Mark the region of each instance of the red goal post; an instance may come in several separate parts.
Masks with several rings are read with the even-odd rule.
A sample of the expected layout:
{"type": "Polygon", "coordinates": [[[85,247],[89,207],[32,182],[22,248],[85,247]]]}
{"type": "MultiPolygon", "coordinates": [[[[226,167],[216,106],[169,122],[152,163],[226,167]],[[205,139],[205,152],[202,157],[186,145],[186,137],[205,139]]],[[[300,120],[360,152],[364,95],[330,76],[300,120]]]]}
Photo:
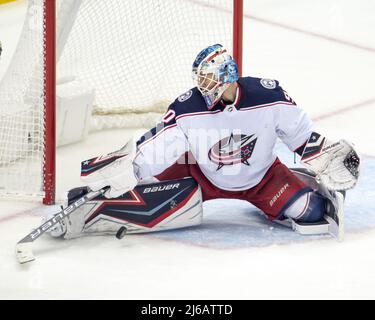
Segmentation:
{"type": "Polygon", "coordinates": [[[55,203],[56,177],[56,85],[63,72],[71,75],[95,88],[96,98],[93,114],[93,121],[98,129],[111,127],[148,126],[153,115],[162,113],[169,101],[189,87],[191,62],[199,50],[212,43],[221,43],[232,48],[233,55],[242,73],[243,0],[107,0],[98,2],[91,0],[29,0],[24,27],[15,56],[4,77],[0,82],[0,194],[43,196],[43,204],[55,203]],[[16,111],[10,113],[8,105],[16,105],[16,111]],[[15,136],[5,147],[1,142],[15,136]],[[6,126],[1,123],[4,113],[6,120],[6,126]],[[136,92],[141,82],[145,87],[136,92]],[[22,179],[28,180],[23,184],[22,179]]]}

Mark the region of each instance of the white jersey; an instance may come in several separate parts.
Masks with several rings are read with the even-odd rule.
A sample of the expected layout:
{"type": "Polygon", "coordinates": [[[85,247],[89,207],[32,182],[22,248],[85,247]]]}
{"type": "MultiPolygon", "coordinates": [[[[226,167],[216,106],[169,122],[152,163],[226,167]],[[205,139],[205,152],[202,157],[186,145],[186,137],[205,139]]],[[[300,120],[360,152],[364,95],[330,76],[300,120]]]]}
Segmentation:
{"type": "Polygon", "coordinates": [[[294,102],[275,80],[247,77],[239,79],[236,101],[231,105],[219,103],[209,111],[198,89],[194,88],[181,96],[170,106],[161,123],[146,134],[137,142],[138,152],[134,162],[139,178],[147,180],[158,175],[175,163],[187,152],[191,153],[205,176],[214,185],[223,190],[236,191],[247,190],[257,185],[277,158],[274,148],[278,137],[293,151],[294,151],[306,142],[312,132],[312,122],[304,111],[300,108],[294,102]]]}

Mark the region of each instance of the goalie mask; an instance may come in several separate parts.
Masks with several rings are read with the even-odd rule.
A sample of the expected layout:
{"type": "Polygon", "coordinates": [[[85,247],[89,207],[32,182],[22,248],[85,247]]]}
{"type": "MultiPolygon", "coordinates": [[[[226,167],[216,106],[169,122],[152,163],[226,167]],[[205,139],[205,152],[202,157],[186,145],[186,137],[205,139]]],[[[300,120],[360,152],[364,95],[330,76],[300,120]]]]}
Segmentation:
{"type": "Polygon", "coordinates": [[[239,78],[237,65],[231,56],[223,46],[219,44],[215,44],[204,49],[199,53],[194,62],[192,68],[193,78],[209,109],[211,109],[220,99],[225,90],[231,85],[229,84],[236,82],[239,78]]]}

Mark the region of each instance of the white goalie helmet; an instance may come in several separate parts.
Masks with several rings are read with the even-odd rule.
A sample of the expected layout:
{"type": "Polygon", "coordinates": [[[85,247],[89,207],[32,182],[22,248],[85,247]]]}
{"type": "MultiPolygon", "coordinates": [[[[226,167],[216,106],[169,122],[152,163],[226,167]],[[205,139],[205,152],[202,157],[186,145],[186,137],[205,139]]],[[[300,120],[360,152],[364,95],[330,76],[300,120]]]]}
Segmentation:
{"type": "Polygon", "coordinates": [[[204,49],[200,52],[193,63],[192,72],[193,78],[209,109],[211,109],[220,99],[225,90],[229,87],[230,84],[236,82],[239,78],[237,65],[230,54],[228,52],[226,48],[219,44],[215,44],[204,49]]]}

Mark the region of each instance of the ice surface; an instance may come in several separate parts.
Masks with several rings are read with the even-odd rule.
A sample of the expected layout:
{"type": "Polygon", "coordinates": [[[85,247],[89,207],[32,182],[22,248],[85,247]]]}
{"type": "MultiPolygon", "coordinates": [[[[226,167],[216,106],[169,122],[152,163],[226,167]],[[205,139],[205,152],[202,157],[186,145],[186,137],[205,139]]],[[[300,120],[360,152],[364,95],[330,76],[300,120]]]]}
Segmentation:
{"type": "MultiPolygon", "coordinates": [[[[304,237],[266,221],[257,209],[242,201],[215,200],[205,204],[204,222],[201,227],[155,234],[127,236],[121,242],[113,237],[95,237],[64,241],[43,237],[36,242],[34,250],[37,260],[31,264],[21,266],[15,261],[14,244],[27,234],[33,226],[38,225],[40,205],[36,203],[7,200],[0,202],[0,298],[49,299],[59,298],[85,299],[181,299],[322,298],[375,298],[375,204],[375,150],[373,125],[375,101],[373,74],[375,70],[375,21],[372,14],[375,8],[373,1],[364,0],[359,4],[355,0],[337,1],[284,0],[254,0],[245,2],[244,74],[278,79],[289,93],[316,121],[316,130],[335,138],[346,138],[355,142],[363,156],[363,171],[358,187],[348,193],[345,206],[346,226],[346,240],[341,244],[326,236],[304,237]],[[347,41],[345,45],[329,40],[327,36],[347,41]]],[[[92,134],[81,144],[63,147],[58,150],[58,197],[62,197],[64,191],[79,184],[79,161],[117,149],[133,133],[128,130],[113,130],[92,134]]],[[[0,8],[0,39],[4,47],[4,56],[0,63],[0,77],[18,32],[23,8],[21,0],[20,4],[0,8]]],[[[284,162],[293,165],[293,155],[280,145],[278,151],[284,162]]]]}

